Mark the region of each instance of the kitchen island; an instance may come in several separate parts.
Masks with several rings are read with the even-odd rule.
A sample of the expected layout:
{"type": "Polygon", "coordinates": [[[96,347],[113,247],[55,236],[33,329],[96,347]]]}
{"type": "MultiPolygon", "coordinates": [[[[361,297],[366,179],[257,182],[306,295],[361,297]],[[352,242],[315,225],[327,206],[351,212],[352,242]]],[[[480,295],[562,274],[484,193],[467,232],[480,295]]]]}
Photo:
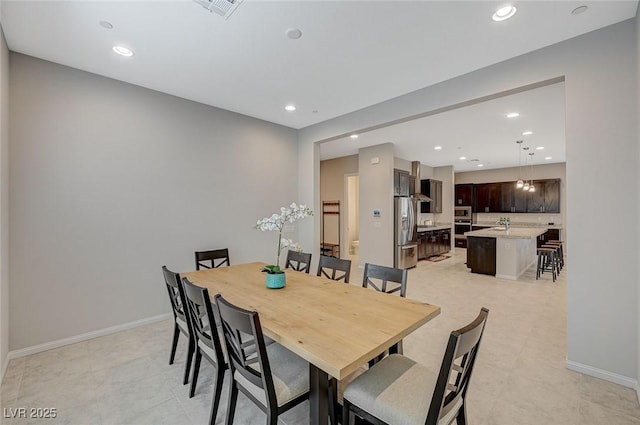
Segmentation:
{"type": "Polygon", "coordinates": [[[485,229],[472,231],[464,233],[467,238],[467,266],[474,273],[493,275],[503,279],[517,280],[523,272],[536,263],[537,258],[536,238],[548,230],[546,227],[518,227],[505,230],[504,226],[485,229]]]}

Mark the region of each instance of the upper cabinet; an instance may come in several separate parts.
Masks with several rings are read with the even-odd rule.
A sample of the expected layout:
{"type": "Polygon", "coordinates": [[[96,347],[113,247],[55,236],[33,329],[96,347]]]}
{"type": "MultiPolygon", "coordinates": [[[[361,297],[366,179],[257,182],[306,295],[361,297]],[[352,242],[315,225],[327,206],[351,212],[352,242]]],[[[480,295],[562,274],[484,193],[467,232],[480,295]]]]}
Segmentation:
{"type": "Polygon", "coordinates": [[[455,195],[454,202],[455,206],[466,206],[473,207],[473,198],[474,184],[456,184],[455,187],[455,195]]]}
{"type": "Polygon", "coordinates": [[[415,193],[415,177],[411,175],[405,171],[396,169],[394,172],[394,196],[405,196],[407,197],[415,193]]]}
{"type": "Polygon", "coordinates": [[[509,213],[523,213],[527,212],[527,202],[530,194],[522,190],[516,188],[516,182],[505,182],[501,184],[501,195],[502,195],[500,212],[509,213]]]}
{"type": "Polygon", "coordinates": [[[421,202],[421,213],[442,213],[442,188],[443,182],[438,180],[430,179],[421,180],[421,193],[427,197],[431,198],[431,202],[421,202]]]}
{"type": "Polygon", "coordinates": [[[475,195],[474,212],[484,213],[501,212],[502,192],[501,194],[502,187],[502,183],[485,183],[483,184],[478,184],[474,185],[475,189],[475,195]]]}
{"type": "Polygon", "coordinates": [[[527,212],[534,213],[560,213],[560,180],[555,179],[553,180],[548,180],[534,181],[535,192],[525,193],[528,197],[527,206],[527,212]]]}

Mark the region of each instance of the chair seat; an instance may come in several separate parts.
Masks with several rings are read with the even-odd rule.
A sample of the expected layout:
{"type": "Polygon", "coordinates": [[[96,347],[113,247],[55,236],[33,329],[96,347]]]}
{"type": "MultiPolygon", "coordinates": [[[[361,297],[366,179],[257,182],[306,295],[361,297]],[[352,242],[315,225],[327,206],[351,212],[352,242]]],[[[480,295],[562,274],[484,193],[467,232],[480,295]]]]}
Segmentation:
{"type": "MultiPolygon", "coordinates": [[[[392,354],[376,364],[349,384],[344,392],[344,397],[356,406],[389,424],[398,425],[424,425],[427,417],[430,400],[425,400],[434,391],[438,375],[412,360],[401,355],[392,354]]],[[[460,398],[459,406],[455,406],[443,417],[439,421],[439,425],[447,425],[454,417],[462,403],[460,398]]]]}
{"type": "MultiPolygon", "coordinates": [[[[309,366],[307,362],[289,350],[276,343],[272,343],[266,347],[267,353],[272,374],[277,399],[279,407],[301,395],[309,391],[309,366]]],[[[256,387],[247,380],[240,373],[236,372],[234,376],[238,383],[251,392],[254,397],[266,406],[265,391],[261,388],[256,387]]],[[[257,362],[254,366],[257,370],[259,366],[257,362]]]]}

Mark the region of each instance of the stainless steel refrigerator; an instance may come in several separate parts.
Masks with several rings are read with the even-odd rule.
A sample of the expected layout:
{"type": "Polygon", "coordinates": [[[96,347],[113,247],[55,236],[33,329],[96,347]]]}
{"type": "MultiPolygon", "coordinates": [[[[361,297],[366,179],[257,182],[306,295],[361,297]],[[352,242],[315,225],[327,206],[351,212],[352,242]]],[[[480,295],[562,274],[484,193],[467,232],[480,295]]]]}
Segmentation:
{"type": "Polygon", "coordinates": [[[418,247],[417,240],[417,207],[415,199],[408,197],[395,197],[394,219],[395,223],[394,235],[395,241],[394,265],[396,268],[407,269],[417,266],[418,247]]]}

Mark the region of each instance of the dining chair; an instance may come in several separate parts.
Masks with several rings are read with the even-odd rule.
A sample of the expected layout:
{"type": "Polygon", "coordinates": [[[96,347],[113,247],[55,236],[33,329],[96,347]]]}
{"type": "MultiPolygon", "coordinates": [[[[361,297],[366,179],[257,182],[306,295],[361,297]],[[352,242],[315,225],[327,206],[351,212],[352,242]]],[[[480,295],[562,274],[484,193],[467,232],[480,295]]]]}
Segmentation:
{"type": "MultiPolygon", "coordinates": [[[[401,297],[406,297],[408,271],[405,269],[401,269],[367,263],[364,269],[362,287],[366,288],[370,286],[377,291],[390,294],[398,292],[401,297]]],[[[401,340],[387,351],[392,354],[396,353],[403,354],[403,342],[401,340]]],[[[386,352],[369,362],[370,367],[376,361],[381,359],[386,352]]]]}
{"type": "Polygon", "coordinates": [[[341,259],[324,255],[320,255],[320,259],[318,265],[317,276],[324,276],[329,279],[339,281],[343,279],[345,283],[349,283],[349,279],[351,266],[351,260],[345,259],[341,259]],[[338,272],[343,272],[344,274],[338,276],[338,272]]]}
{"type": "Polygon", "coordinates": [[[171,350],[169,362],[170,365],[174,363],[175,355],[178,341],[180,333],[184,334],[188,341],[188,349],[184,375],[183,384],[187,384],[192,360],[195,348],[195,338],[189,320],[186,309],[186,301],[184,292],[180,282],[180,275],[171,271],[164,265],[162,269],[166,286],[168,291],[174,319],[174,326],[171,350]]]}
{"type": "Polygon", "coordinates": [[[303,271],[309,275],[311,265],[311,261],[312,253],[306,253],[289,250],[287,256],[285,264],[285,268],[290,268],[296,271],[303,271]]]}
{"type": "Polygon", "coordinates": [[[233,423],[239,390],[267,414],[267,425],[277,425],[279,415],[308,399],[309,395],[309,364],[293,352],[276,343],[265,345],[258,312],[241,309],[227,301],[218,293],[214,298],[219,309],[228,356],[231,374],[227,413],[226,425],[233,423]]]}
{"type": "Polygon", "coordinates": [[[195,260],[196,270],[200,270],[201,267],[208,269],[220,267],[224,265],[230,266],[230,262],[228,248],[213,250],[203,251],[195,251],[195,260]]]}
{"type": "Polygon", "coordinates": [[[455,420],[460,425],[467,425],[466,397],[472,373],[489,311],[483,307],[477,318],[467,326],[451,332],[441,366],[438,374],[432,372],[424,366],[400,354],[390,355],[356,378],[345,388],[343,400],[343,425],[353,425],[354,414],[374,425],[418,424],[433,425],[449,425],[455,420]]]}
{"type": "Polygon", "coordinates": [[[223,349],[219,330],[207,289],[192,284],[186,277],[182,281],[189,316],[196,339],[196,345],[195,360],[189,397],[194,397],[201,361],[203,357],[213,366],[215,370],[213,399],[210,416],[210,424],[214,425],[219,406],[225,372],[228,366],[223,349]]]}

